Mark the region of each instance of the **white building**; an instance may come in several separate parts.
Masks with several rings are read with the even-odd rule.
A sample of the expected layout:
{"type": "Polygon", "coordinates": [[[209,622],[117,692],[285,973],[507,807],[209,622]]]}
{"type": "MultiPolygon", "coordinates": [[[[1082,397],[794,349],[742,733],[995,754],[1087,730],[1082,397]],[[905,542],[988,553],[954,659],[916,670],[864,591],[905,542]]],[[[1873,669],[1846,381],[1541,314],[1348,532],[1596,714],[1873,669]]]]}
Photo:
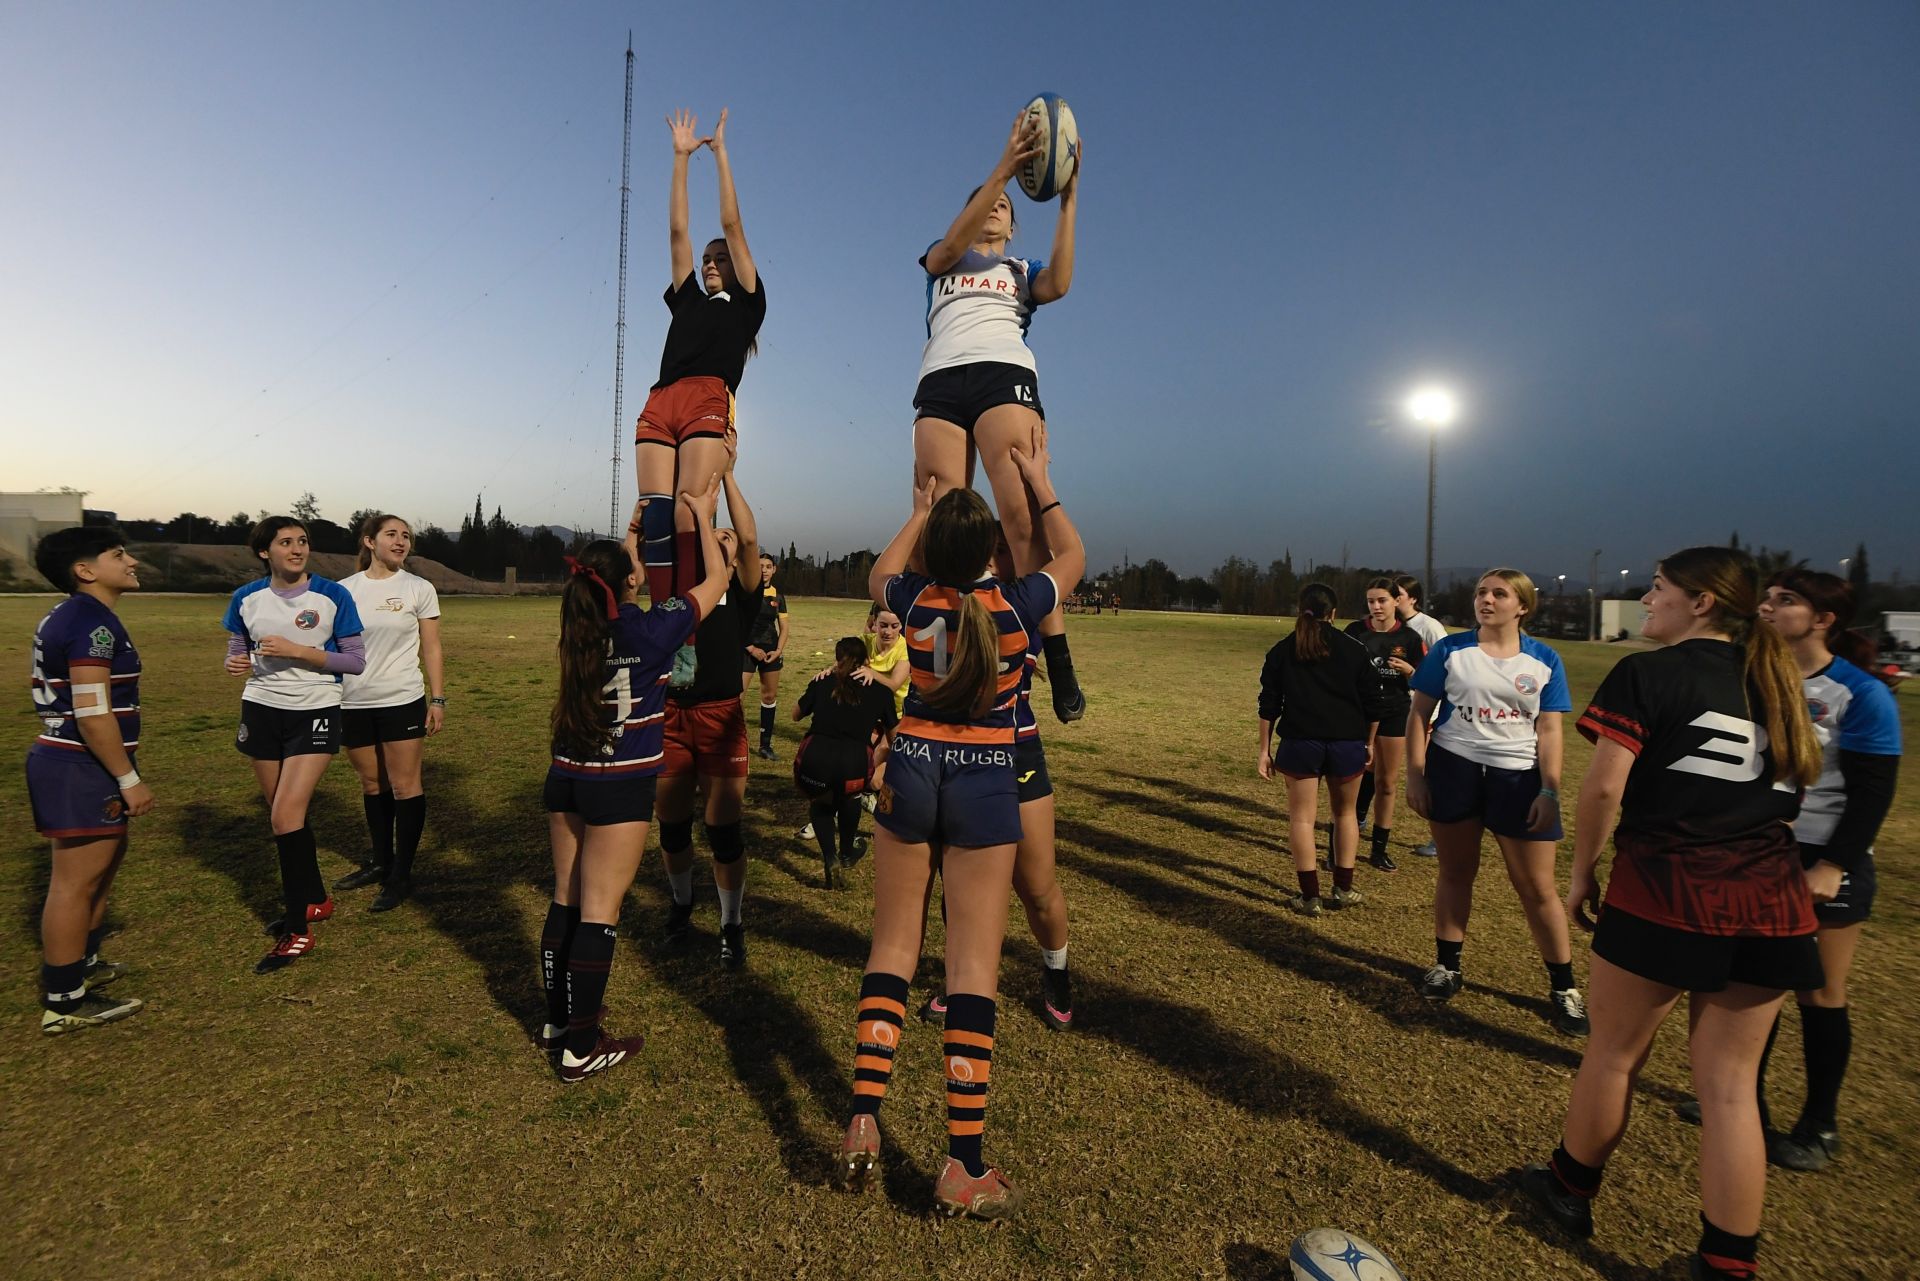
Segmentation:
{"type": "Polygon", "coordinates": [[[1646,615],[1646,607],[1638,600],[1611,599],[1599,601],[1600,613],[1599,640],[1615,640],[1624,631],[1629,638],[1639,638],[1646,615]]]}
{"type": "Polygon", "coordinates": [[[12,577],[26,577],[31,573],[33,552],[41,538],[54,531],[82,524],[85,494],[79,491],[30,492],[0,492],[0,560],[11,562],[12,577]]]}

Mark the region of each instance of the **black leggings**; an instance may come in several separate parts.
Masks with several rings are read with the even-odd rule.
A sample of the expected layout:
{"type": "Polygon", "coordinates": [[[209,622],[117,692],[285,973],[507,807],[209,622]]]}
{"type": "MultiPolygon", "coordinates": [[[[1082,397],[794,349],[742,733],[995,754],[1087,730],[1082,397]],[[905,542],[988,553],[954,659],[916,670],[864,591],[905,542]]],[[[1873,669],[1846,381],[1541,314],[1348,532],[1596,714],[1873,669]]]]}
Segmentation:
{"type": "Polygon", "coordinates": [[[859,829],[861,806],[859,795],[837,796],[829,794],[813,798],[810,803],[810,816],[823,858],[830,863],[836,858],[836,835],[838,852],[851,855],[859,829]]]}

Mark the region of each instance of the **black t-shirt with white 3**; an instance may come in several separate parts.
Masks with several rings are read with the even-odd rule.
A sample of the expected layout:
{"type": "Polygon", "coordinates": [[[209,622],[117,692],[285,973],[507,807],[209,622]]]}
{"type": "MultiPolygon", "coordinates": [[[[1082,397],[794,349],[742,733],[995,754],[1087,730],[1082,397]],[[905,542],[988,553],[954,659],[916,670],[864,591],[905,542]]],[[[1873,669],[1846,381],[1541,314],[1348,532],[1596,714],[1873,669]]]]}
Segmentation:
{"type": "Polygon", "coordinates": [[[672,315],[663,350],[659,380],[653,385],[656,390],[688,377],[719,377],[730,390],[738,390],[747,354],[765,318],[764,276],[757,278],[755,291],[749,292],[741,285],[709,295],[700,286],[696,273],[690,273],[684,280],[664,291],[663,298],[672,315]]]}

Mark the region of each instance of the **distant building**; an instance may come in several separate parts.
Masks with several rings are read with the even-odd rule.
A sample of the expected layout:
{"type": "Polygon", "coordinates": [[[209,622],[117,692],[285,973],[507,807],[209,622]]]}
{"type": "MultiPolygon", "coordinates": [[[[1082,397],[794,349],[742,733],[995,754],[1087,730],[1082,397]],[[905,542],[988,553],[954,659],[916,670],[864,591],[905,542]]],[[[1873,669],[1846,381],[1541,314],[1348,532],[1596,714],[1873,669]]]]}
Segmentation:
{"type": "Polygon", "coordinates": [[[53,492],[0,492],[0,558],[11,563],[13,577],[26,577],[32,574],[33,552],[41,538],[60,529],[83,524],[85,519],[84,493],[77,491],[53,492]]]}
{"type": "Polygon", "coordinates": [[[1613,640],[1618,638],[1624,633],[1629,638],[1639,638],[1646,615],[1646,607],[1638,600],[1604,600],[1600,603],[1600,640],[1613,640]]]}

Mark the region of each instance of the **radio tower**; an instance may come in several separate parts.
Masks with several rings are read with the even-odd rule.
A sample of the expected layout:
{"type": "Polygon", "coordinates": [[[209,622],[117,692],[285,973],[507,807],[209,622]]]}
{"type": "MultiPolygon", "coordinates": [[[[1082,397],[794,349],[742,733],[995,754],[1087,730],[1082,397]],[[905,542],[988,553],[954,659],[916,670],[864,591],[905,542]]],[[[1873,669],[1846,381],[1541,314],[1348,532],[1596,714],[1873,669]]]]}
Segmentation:
{"type": "Polygon", "coordinates": [[[635,61],[630,31],[626,59],[618,275],[615,371],[610,511],[608,538],[614,538],[622,528],[619,518],[621,475],[621,446],[624,429],[623,389],[625,321],[624,317],[627,277],[631,134],[634,67],[635,61]]]}

